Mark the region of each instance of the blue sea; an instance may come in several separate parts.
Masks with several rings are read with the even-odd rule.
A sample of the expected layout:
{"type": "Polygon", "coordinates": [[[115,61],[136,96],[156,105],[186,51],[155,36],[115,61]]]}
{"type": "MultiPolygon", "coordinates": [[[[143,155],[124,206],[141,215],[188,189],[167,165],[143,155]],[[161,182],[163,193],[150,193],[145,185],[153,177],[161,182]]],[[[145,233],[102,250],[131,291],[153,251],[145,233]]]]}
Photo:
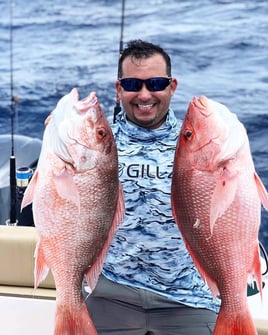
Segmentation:
{"type": "MultiPolygon", "coordinates": [[[[268,189],[268,0],[176,0],[125,0],[124,26],[122,39],[125,45],[128,40],[139,38],[159,44],[169,52],[172,58],[173,74],[179,81],[179,86],[173,99],[172,106],[179,118],[183,118],[189,102],[193,96],[205,95],[226,105],[231,111],[235,112],[247,128],[256,169],[268,189]]],[[[18,134],[42,138],[45,117],[52,111],[60,97],[66,94],[74,87],[78,87],[81,97],[87,96],[90,91],[96,91],[107,115],[112,115],[115,99],[115,86],[121,29],[122,2],[118,0],[45,0],[0,0],[0,134],[10,133],[11,79],[13,79],[13,95],[19,98],[19,102],[15,107],[14,131],[18,134]],[[12,35],[10,28],[10,5],[12,9],[12,35]],[[10,44],[13,56],[11,61],[10,44]],[[11,77],[11,64],[13,68],[11,77]]],[[[260,232],[260,239],[268,250],[268,214],[262,210],[262,222],[260,232]]]]}

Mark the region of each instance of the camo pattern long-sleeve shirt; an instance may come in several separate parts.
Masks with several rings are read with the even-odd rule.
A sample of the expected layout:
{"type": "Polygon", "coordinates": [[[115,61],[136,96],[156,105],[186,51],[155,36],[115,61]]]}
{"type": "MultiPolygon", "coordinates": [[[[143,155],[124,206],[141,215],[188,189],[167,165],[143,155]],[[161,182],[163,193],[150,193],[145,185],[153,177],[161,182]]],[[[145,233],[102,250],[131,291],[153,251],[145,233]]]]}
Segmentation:
{"type": "Polygon", "coordinates": [[[126,212],[124,221],[115,234],[104,265],[103,274],[109,279],[116,282],[149,290],[186,305],[199,308],[204,308],[217,311],[219,304],[212,296],[207,286],[201,278],[193,263],[184,243],[180,232],[172,216],[170,197],[173,160],[181,122],[177,120],[173,111],[170,109],[165,123],[159,129],[149,130],[135,126],[127,121],[124,111],[118,114],[113,130],[118,149],[119,163],[119,176],[123,186],[126,206],[126,212]]]}

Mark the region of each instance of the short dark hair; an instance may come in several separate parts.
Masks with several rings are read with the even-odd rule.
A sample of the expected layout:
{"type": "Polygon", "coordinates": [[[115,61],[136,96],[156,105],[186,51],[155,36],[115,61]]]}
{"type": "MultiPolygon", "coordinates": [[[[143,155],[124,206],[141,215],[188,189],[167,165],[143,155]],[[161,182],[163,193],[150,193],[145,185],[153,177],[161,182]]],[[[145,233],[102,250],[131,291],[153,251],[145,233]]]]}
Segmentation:
{"type": "Polygon", "coordinates": [[[162,55],[166,63],[167,76],[171,77],[171,61],[169,56],[160,46],[138,39],[140,40],[135,40],[129,41],[126,48],[125,48],[120,56],[118,66],[118,78],[121,78],[123,74],[122,65],[122,64],[126,57],[130,56],[137,59],[148,58],[154,55],[154,54],[158,54],[162,55]]]}

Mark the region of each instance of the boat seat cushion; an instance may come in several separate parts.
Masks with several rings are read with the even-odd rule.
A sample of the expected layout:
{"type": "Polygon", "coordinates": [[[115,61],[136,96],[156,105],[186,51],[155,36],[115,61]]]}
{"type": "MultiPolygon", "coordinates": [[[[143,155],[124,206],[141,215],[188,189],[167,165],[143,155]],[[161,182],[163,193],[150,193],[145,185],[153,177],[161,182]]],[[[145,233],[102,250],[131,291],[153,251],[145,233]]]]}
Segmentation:
{"type": "MultiPolygon", "coordinates": [[[[35,227],[11,226],[1,226],[0,227],[0,285],[28,287],[34,287],[34,254],[38,236],[35,227]]],[[[46,288],[55,289],[55,282],[50,271],[47,277],[39,286],[39,288],[46,288]]]]}

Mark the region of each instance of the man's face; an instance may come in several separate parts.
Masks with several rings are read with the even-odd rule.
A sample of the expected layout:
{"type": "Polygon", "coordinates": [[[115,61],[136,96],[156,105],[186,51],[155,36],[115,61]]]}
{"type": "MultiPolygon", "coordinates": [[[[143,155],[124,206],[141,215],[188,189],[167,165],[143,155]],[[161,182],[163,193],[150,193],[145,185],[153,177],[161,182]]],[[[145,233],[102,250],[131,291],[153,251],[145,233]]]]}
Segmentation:
{"type": "MultiPolygon", "coordinates": [[[[159,127],[165,120],[169,107],[171,98],[176,90],[177,85],[177,81],[174,77],[170,84],[162,91],[157,91],[155,92],[149,91],[144,83],[140,91],[136,92],[128,92],[121,87],[118,81],[116,83],[117,94],[120,99],[129,121],[142,127],[149,129],[154,129],[159,127]]],[[[122,78],[131,78],[146,79],[154,77],[168,77],[164,58],[160,54],[156,54],[148,58],[137,59],[130,57],[125,58],[122,65],[122,78]]]]}

